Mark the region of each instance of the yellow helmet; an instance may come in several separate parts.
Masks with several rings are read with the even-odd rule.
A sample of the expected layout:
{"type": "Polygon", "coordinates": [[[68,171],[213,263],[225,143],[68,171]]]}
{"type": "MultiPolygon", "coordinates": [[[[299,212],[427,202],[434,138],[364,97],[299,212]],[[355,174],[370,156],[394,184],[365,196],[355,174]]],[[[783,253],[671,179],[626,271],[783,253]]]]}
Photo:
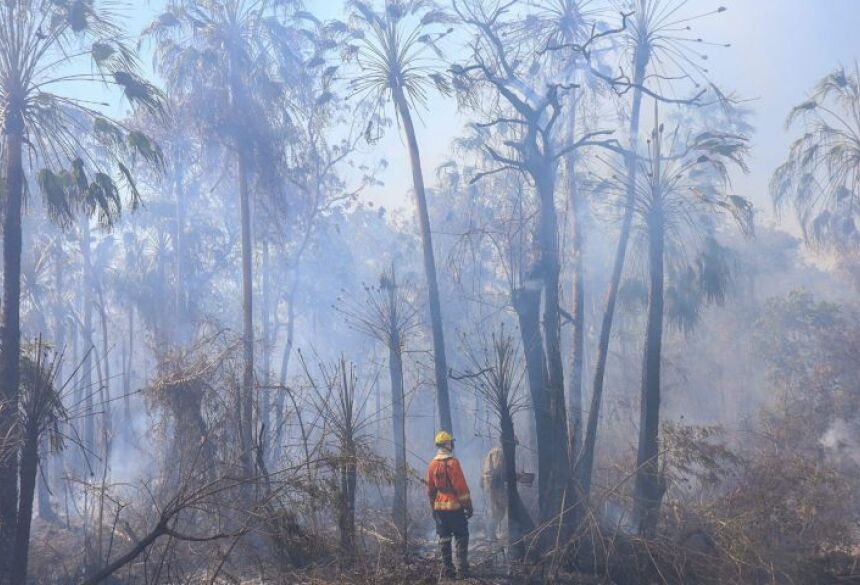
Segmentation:
{"type": "Polygon", "coordinates": [[[446,431],[440,431],[435,437],[435,445],[439,445],[450,442],[454,441],[454,437],[446,431]]]}

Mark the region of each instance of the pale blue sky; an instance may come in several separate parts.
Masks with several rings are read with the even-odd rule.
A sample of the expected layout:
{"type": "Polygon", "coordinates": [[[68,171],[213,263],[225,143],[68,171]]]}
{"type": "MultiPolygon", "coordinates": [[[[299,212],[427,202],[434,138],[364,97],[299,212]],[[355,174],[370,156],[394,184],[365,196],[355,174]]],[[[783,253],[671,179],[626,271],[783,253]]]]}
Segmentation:
{"type": "MultiPolygon", "coordinates": [[[[735,191],[753,198],[766,217],[770,215],[767,193],[767,183],[774,168],[784,159],[791,136],[783,127],[785,117],[792,106],[802,102],[807,92],[821,77],[840,64],[851,65],[860,55],[860,0],[723,0],[727,13],[697,23],[701,36],[714,41],[732,43],[732,48],[710,50],[711,77],[719,86],[752,100],[749,105],[754,111],[752,122],[756,128],[750,175],[735,178],[735,191]]],[[[459,133],[465,118],[457,114],[454,101],[437,98],[430,102],[429,111],[421,113],[418,130],[429,184],[433,184],[435,167],[449,157],[451,139],[459,133]]],[[[373,155],[387,158],[390,165],[383,178],[387,186],[373,192],[369,198],[389,207],[404,207],[409,205],[410,178],[406,153],[396,132],[392,131],[374,148],[373,155]]],[[[157,13],[162,0],[140,0],[129,5],[130,32],[137,31],[157,13]]],[[[310,11],[324,18],[337,16],[341,10],[341,0],[310,0],[305,3],[310,11]]],[[[693,0],[692,5],[699,3],[704,11],[720,4],[719,0],[693,0]]]]}

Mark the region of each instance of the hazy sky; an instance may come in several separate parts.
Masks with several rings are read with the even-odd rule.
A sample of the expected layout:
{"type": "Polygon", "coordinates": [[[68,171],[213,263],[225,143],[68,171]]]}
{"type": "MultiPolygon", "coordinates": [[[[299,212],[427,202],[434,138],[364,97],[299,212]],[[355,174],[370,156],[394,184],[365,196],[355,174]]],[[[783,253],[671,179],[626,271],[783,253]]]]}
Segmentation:
{"type": "MultiPolygon", "coordinates": [[[[720,43],[732,43],[730,48],[709,50],[711,78],[722,88],[749,100],[754,113],[752,121],[755,127],[750,175],[735,178],[735,191],[752,199],[766,217],[771,215],[766,185],[773,170],[784,159],[791,137],[797,134],[784,131],[784,120],[791,107],[803,101],[808,90],[824,75],[841,64],[851,65],[860,54],[860,0],[692,0],[690,12],[704,12],[722,4],[728,8],[725,13],[697,22],[698,36],[720,43]]],[[[459,133],[465,118],[457,114],[453,100],[435,98],[430,102],[428,111],[420,113],[418,130],[428,184],[435,183],[435,167],[449,158],[451,139],[459,133]]],[[[388,207],[401,207],[409,205],[410,178],[407,157],[400,138],[393,129],[373,150],[373,155],[386,158],[391,164],[382,179],[387,185],[369,194],[368,198],[388,207]]],[[[160,0],[137,2],[130,9],[131,31],[138,30],[155,15],[162,4],[160,0]]],[[[306,0],[307,9],[324,18],[339,16],[342,4],[339,0],[306,0]]]]}

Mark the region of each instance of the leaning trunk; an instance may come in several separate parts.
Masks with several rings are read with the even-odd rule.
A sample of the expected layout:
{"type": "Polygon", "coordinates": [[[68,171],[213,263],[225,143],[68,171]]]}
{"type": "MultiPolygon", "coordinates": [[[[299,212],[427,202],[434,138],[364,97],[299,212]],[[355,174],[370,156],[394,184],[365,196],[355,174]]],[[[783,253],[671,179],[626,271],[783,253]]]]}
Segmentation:
{"type": "Polygon", "coordinates": [[[625,206],[601,327],[590,407],[582,450],[582,454],[577,460],[579,483],[586,499],[591,488],[597,432],[613,321],[622,278],[631,229],[634,210],[635,188],[637,171],[636,154],[638,140],[642,95],[641,86],[644,80],[647,63],[647,57],[638,56],[636,60],[636,66],[634,74],[634,89],[630,125],[630,151],[627,156],[627,187],[625,197],[625,206]]]}
{"type": "Polygon", "coordinates": [[[415,194],[418,211],[418,217],[422,240],[424,265],[428,288],[430,314],[434,351],[436,393],[440,430],[453,431],[448,382],[448,377],[443,327],[430,222],[418,145],[414,127],[406,98],[401,87],[395,86],[393,90],[396,107],[402,122],[408,145],[415,194]]]}
{"type": "Polygon", "coordinates": [[[664,290],[664,224],[662,208],[659,199],[649,213],[648,222],[649,250],[649,280],[650,290],[642,375],[639,439],[634,497],[634,519],[640,533],[647,535],[653,534],[657,524],[663,492],[662,482],[659,472],[658,434],[659,430],[661,357],[663,328],[664,290]]]}

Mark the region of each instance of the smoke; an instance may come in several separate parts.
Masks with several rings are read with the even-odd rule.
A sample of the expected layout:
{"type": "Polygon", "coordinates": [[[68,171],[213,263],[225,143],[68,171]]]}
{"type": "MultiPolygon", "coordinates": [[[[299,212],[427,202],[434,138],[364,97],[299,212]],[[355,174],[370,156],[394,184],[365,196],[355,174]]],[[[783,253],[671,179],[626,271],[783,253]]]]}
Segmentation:
{"type": "Polygon", "coordinates": [[[837,418],[829,427],[821,437],[818,442],[824,449],[828,457],[836,463],[842,465],[849,463],[855,465],[860,465],[860,439],[858,439],[858,433],[856,428],[841,418],[837,418]]]}

